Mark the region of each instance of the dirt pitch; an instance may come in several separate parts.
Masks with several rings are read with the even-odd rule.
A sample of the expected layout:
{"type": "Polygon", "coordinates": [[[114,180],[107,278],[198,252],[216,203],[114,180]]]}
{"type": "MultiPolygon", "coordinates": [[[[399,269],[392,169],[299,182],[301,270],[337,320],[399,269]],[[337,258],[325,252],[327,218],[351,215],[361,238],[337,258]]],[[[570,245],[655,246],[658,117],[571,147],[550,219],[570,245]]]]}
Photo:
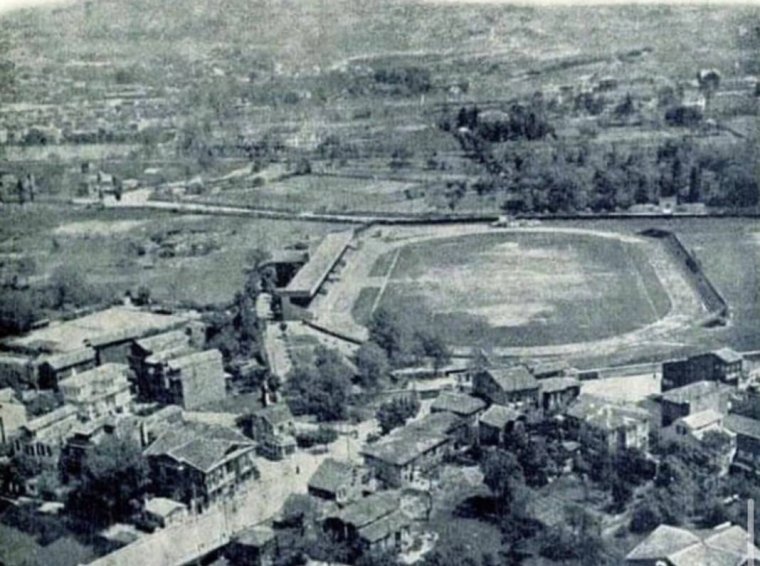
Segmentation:
{"type": "Polygon", "coordinates": [[[481,225],[374,228],[360,238],[358,249],[348,257],[346,266],[312,308],[319,323],[358,338],[367,338],[364,326],[372,312],[382,305],[397,305],[411,310],[423,303],[432,314],[426,322],[439,328],[458,354],[465,354],[474,346],[488,344],[501,354],[526,356],[571,355],[591,348],[600,353],[649,342],[662,343],[674,330],[688,327],[704,310],[693,290],[656,241],[621,233],[561,227],[497,229],[481,225]]]}

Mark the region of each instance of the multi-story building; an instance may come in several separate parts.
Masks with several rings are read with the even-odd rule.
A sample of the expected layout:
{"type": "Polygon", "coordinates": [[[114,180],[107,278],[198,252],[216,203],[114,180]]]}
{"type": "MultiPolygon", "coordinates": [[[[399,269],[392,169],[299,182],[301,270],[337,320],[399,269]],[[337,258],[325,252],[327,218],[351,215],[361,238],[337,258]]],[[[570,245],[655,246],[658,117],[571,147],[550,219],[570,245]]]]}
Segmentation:
{"type": "Polygon", "coordinates": [[[244,419],[243,424],[244,431],[248,434],[257,442],[259,452],[271,459],[279,460],[295,452],[296,444],[294,436],[295,425],[292,413],[285,402],[269,405],[255,411],[248,417],[244,419]]]}
{"type": "Polygon", "coordinates": [[[255,443],[235,430],[220,426],[196,423],[182,423],[168,429],[153,442],[143,453],[149,463],[152,479],[158,495],[183,502],[192,510],[199,511],[236,494],[259,475],[255,465],[255,443]]]}
{"type": "Polygon", "coordinates": [[[650,413],[646,410],[633,406],[616,404],[603,399],[587,396],[581,396],[565,413],[571,430],[577,437],[584,449],[595,451],[602,450],[612,453],[622,450],[635,449],[645,452],[648,450],[650,413]]]}
{"type": "Polygon", "coordinates": [[[725,419],[724,424],[727,429],[736,435],[736,450],[734,460],[734,465],[741,469],[755,473],[760,472],[760,421],[752,418],[736,414],[728,414],[725,419]]]}
{"type": "Polygon", "coordinates": [[[65,405],[50,412],[30,420],[19,429],[19,433],[13,443],[13,452],[22,453],[36,460],[45,467],[54,468],[58,466],[62,447],[79,423],[76,408],[69,405],[65,405]]]}
{"type": "Polygon", "coordinates": [[[686,359],[667,362],[663,364],[662,386],[664,391],[680,387],[701,381],[715,381],[733,386],[737,386],[741,383],[744,372],[744,360],[740,354],[729,348],[722,348],[717,350],[693,356],[686,359]]]}
{"type": "Polygon", "coordinates": [[[27,422],[27,416],[26,407],[16,399],[13,389],[9,388],[0,390],[0,445],[7,445],[16,437],[19,431],[27,422]]]}
{"type": "Polygon", "coordinates": [[[510,405],[521,407],[537,407],[539,402],[539,383],[524,365],[505,368],[486,368],[474,374],[473,381],[473,394],[484,399],[493,404],[510,405]]]}
{"type": "Polygon", "coordinates": [[[700,381],[672,389],[661,394],[657,400],[660,407],[662,427],[670,426],[676,419],[709,409],[725,415],[730,407],[731,388],[721,383],[714,381],[700,381]]]}
{"type": "Polygon", "coordinates": [[[126,412],[131,402],[131,395],[127,373],[129,368],[123,364],[108,363],[96,368],[69,377],[60,382],[59,389],[66,403],[76,408],[79,417],[84,420],[94,420],[108,415],[126,412]]]}

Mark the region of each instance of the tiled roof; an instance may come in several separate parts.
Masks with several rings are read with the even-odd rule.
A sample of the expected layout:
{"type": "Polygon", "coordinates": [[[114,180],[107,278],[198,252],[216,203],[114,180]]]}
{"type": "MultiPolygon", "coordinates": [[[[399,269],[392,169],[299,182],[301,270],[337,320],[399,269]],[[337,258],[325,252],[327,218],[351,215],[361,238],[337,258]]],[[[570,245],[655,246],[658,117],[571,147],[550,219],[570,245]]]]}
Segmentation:
{"type": "Polygon", "coordinates": [[[733,363],[738,362],[743,360],[743,356],[731,348],[725,347],[714,351],[713,353],[718,357],[725,363],[733,363]]]}
{"type": "Polygon", "coordinates": [[[361,528],[399,509],[400,503],[400,494],[396,491],[381,491],[352,503],[336,513],[335,516],[343,522],[361,528]]]}
{"type": "Polygon", "coordinates": [[[353,238],[353,230],[328,233],[314,251],[309,260],[296,274],[283,291],[284,293],[313,296],[328,274],[333,267],[338,258],[345,250],[353,238]]]}
{"type": "Polygon", "coordinates": [[[729,430],[736,434],[760,440],[760,421],[755,419],[736,414],[728,414],[724,421],[724,426],[729,430]]]}
{"type": "Polygon", "coordinates": [[[539,381],[540,390],[544,393],[552,393],[566,390],[575,387],[580,387],[580,381],[574,378],[568,377],[554,377],[545,379],[539,381]]]}
{"type": "MultiPolygon", "coordinates": [[[[720,526],[708,531],[693,531],[661,524],[626,556],[627,561],[647,561],[666,560],[675,566],[739,566],[744,563],[750,552],[748,545],[748,534],[744,529],[736,525],[720,526]]],[[[753,556],[759,556],[760,552],[753,546],[753,556]]]]}
{"type": "Polygon", "coordinates": [[[339,488],[350,484],[354,473],[354,466],[350,463],[338,461],[332,458],[326,458],[320,465],[311,477],[308,483],[308,487],[331,493],[335,493],[339,488]]]}
{"type": "Polygon", "coordinates": [[[539,383],[527,369],[523,366],[515,366],[508,368],[490,368],[484,371],[491,375],[494,380],[501,389],[507,392],[512,392],[536,389],[539,387],[539,383]]]}
{"type": "Polygon", "coordinates": [[[234,430],[229,428],[215,425],[203,424],[195,422],[173,427],[167,430],[151,445],[144,452],[145,457],[164,455],[185,463],[203,472],[208,472],[222,462],[227,455],[238,450],[253,450],[254,444],[251,440],[234,430]]]}
{"type": "Polygon", "coordinates": [[[509,422],[513,422],[519,419],[520,413],[513,409],[499,405],[492,405],[480,418],[480,422],[499,429],[503,429],[509,422]]]}
{"type": "Polygon", "coordinates": [[[218,364],[221,369],[222,365],[222,354],[217,350],[213,349],[204,351],[192,353],[172,359],[168,363],[169,368],[174,371],[178,371],[183,372],[194,368],[203,364],[218,364]]]}
{"type": "Polygon", "coordinates": [[[698,430],[722,420],[723,416],[721,413],[711,409],[700,411],[677,419],[693,430],[698,430]]]}
{"type": "Polygon", "coordinates": [[[286,403],[275,403],[262,408],[256,409],[253,413],[254,416],[266,419],[271,423],[276,426],[293,420],[293,415],[286,403]]]}
{"type": "Polygon", "coordinates": [[[74,374],[61,381],[59,386],[65,387],[69,386],[80,387],[90,383],[96,383],[121,380],[127,378],[128,366],[124,364],[108,363],[80,373],[74,374]]]}
{"type": "Polygon", "coordinates": [[[708,381],[699,381],[681,387],[675,388],[661,394],[660,398],[665,401],[678,404],[682,404],[689,403],[706,395],[714,394],[720,391],[725,391],[727,386],[716,382],[708,381]]]}
{"type": "Polygon", "coordinates": [[[436,411],[447,411],[462,416],[469,416],[474,414],[483,409],[487,405],[484,401],[478,398],[466,394],[449,392],[442,392],[431,406],[431,410],[436,411]]]}
{"type": "Polygon", "coordinates": [[[400,510],[396,510],[365,526],[359,529],[358,534],[360,539],[373,543],[383,540],[393,535],[401,529],[409,526],[411,522],[408,516],[400,510]]]}
{"type": "Polygon", "coordinates": [[[585,422],[595,427],[607,430],[613,430],[633,422],[649,421],[650,415],[646,410],[632,406],[612,403],[603,399],[587,396],[582,396],[566,411],[567,415],[585,422]]]}
{"type": "Polygon", "coordinates": [[[85,363],[90,361],[94,361],[96,353],[94,349],[87,347],[85,348],[79,349],[64,353],[46,356],[42,362],[48,365],[54,370],[59,370],[85,363]]]}
{"type": "Polygon", "coordinates": [[[368,444],[362,449],[362,453],[373,458],[399,466],[405,465],[438,446],[445,443],[449,440],[448,434],[462,422],[457,416],[446,412],[432,413],[426,417],[394,431],[386,437],[373,444],[368,444]]]}
{"type": "Polygon", "coordinates": [[[145,511],[157,516],[166,517],[172,513],[179,510],[183,510],[187,507],[180,502],[168,498],[160,497],[153,497],[145,501],[145,511]]]}
{"type": "Polygon", "coordinates": [[[187,343],[189,339],[186,333],[180,330],[176,330],[154,335],[136,341],[136,345],[146,352],[154,353],[165,349],[179,346],[187,343]]]}

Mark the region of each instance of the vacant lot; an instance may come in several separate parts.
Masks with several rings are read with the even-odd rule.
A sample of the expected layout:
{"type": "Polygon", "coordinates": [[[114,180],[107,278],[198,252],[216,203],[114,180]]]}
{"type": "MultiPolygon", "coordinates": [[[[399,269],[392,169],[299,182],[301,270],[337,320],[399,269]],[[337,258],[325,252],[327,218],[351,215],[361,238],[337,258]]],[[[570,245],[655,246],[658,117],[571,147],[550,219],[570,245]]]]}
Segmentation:
{"type": "MultiPolygon", "coordinates": [[[[433,314],[428,323],[440,329],[451,344],[465,345],[524,346],[559,344],[607,338],[648,325],[666,314],[670,305],[667,295],[642,250],[635,244],[587,235],[528,232],[481,234],[410,244],[402,249],[379,304],[411,309],[423,303],[433,314]]],[[[387,267],[387,258],[381,256],[378,272],[387,267]]]]}
{"type": "Polygon", "coordinates": [[[36,277],[42,280],[60,266],[73,266],[95,286],[112,295],[119,296],[142,285],[147,286],[155,299],[202,304],[228,302],[243,285],[247,254],[254,248],[273,250],[298,242],[315,243],[326,233],[336,228],[329,224],[245,218],[171,214],[167,212],[118,210],[91,211],[40,206],[26,209],[7,208],[0,211],[0,255],[23,253],[34,259],[36,277]]]}

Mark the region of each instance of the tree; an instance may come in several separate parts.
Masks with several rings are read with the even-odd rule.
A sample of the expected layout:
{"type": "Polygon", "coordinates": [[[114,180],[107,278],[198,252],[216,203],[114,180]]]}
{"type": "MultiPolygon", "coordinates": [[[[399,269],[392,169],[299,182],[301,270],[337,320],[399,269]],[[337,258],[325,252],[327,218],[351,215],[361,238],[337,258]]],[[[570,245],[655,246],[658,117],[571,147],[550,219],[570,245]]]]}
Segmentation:
{"type": "Polygon", "coordinates": [[[376,415],[382,434],[387,434],[394,429],[403,426],[407,420],[416,416],[420,408],[420,404],[416,397],[399,397],[383,404],[379,408],[376,415]]]}
{"type": "Polygon", "coordinates": [[[288,402],[294,412],[301,414],[313,414],[321,422],[345,419],[348,413],[348,404],[351,393],[351,384],[352,373],[350,368],[345,364],[337,351],[318,346],[315,350],[313,363],[297,365],[287,380],[287,388],[288,402]]]}
{"type": "Polygon", "coordinates": [[[84,306],[99,301],[98,297],[88,282],[78,269],[71,265],[64,265],[55,269],[51,276],[50,285],[50,289],[52,296],[52,303],[54,307],[61,308],[67,305],[72,305],[78,307],[84,306]]]}
{"type": "Polygon", "coordinates": [[[390,368],[387,353],[379,346],[373,342],[366,342],[358,349],[355,360],[359,373],[360,382],[363,386],[369,389],[376,389],[380,381],[388,375],[390,368]]]}
{"type": "Polygon", "coordinates": [[[29,330],[36,319],[41,316],[39,305],[32,293],[28,291],[19,291],[2,289],[0,292],[0,335],[25,332],[29,330]]]}
{"type": "Polygon", "coordinates": [[[81,482],[71,493],[67,502],[67,507],[71,512],[98,523],[108,524],[127,517],[133,513],[138,505],[139,496],[144,492],[148,482],[148,469],[138,444],[131,439],[112,435],[104,438],[87,456],[84,462],[81,482]]]}
{"type": "Polygon", "coordinates": [[[523,471],[515,455],[500,449],[489,453],[481,465],[481,469],[484,475],[484,482],[498,500],[500,504],[501,513],[507,513],[510,509],[516,493],[525,483],[523,471]]]}
{"type": "Polygon", "coordinates": [[[631,519],[630,530],[634,533],[647,533],[653,530],[658,526],[663,523],[663,518],[659,510],[659,505],[650,500],[645,500],[634,509],[631,519]]]}

